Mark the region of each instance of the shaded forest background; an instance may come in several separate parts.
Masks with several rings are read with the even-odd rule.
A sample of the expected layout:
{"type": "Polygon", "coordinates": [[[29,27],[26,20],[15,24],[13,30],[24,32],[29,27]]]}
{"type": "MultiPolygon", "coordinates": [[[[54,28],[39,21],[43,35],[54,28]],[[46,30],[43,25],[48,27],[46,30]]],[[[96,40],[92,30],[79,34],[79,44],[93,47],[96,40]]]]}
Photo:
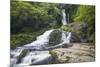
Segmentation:
{"type": "MultiPolygon", "coordinates": [[[[11,16],[10,14],[11,18],[11,47],[12,49],[25,44],[30,43],[35,40],[36,40],[36,37],[40,35],[46,31],[46,30],[53,29],[61,29],[62,27],[66,30],[64,31],[68,31],[71,29],[67,27],[67,24],[66,26],[62,26],[62,14],[61,10],[63,9],[60,8],[60,4],[52,3],[47,3],[33,2],[17,1],[11,1],[11,16]]],[[[89,5],[77,5],[65,4],[64,10],[65,8],[66,12],[66,18],[68,18],[67,16],[69,15],[69,22],[73,24],[80,24],[84,22],[87,25],[85,29],[81,29],[81,34],[84,34],[85,39],[86,37],[86,42],[95,42],[95,6],[89,5]]]]}

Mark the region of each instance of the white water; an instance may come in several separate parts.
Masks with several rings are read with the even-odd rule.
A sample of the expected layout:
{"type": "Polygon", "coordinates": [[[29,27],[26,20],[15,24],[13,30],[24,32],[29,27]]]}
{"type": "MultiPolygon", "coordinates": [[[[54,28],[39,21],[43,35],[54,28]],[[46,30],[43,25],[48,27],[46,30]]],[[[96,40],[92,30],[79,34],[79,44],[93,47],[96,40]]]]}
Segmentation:
{"type": "Polygon", "coordinates": [[[67,32],[63,31],[62,34],[62,38],[61,39],[64,43],[68,43],[69,45],[71,37],[71,32],[67,32]],[[67,37],[66,38],[66,36],[67,36],[67,37]]]}
{"type": "Polygon", "coordinates": [[[50,56],[49,51],[32,51],[34,52],[29,52],[23,59],[21,64],[28,64],[26,65],[31,64],[38,64],[36,63],[40,64],[38,63],[44,63],[42,62],[46,60],[44,59],[47,59],[51,57],[51,54],[50,56]]]}
{"type": "Polygon", "coordinates": [[[15,50],[11,50],[11,55],[15,58],[19,56],[20,54],[20,53],[25,49],[21,47],[17,47],[15,50]]]}
{"type": "MultiPolygon", "coordinates": [[[[46,47],[46,45],[48,45],[50,33],[54,30],[52,29],[47,31],[41,35],[37,37],[37,40],[32,42],[32,43],[24,45],[24,46],[16,48],[15,50],[11,50],[11,54],[13,57],[11,59],[11,64],[16,64],[16,63],[18,60],[19,59],[15,57],[18,57],[20,55],[23,50],[27,48],[28,49],[33,48],[37,49],[41,49],[46,47]]],[[[49,53],[49,51],[34,51],[32,52],[28,52],[28,54],[22,59],[21,64],[23,65],[24,63],[24,65],[37,64],[35,63],[42,64],[43,62],[41,61],[45,61],[44,62],[48,60],[44,60],[50,58],[51,56],[49,53]],[[32,61],[33,60],[35,61],[32,61]]],[[[45,64],[46,64],[46,63],[45,62],[45,64]]]]}
{"type": "Polygon", "coordinates": [[[50,33],[54,30],[52,29],[47,31],[41,35],[37,37],[37,40],[32,42],[32,43],[25,45],[23,46],[28,47],[29,47],[32,46],[30,47],[35,46],[33,47],[38,48],[42,49],[43,48],[48,44],[49,40],[49,37],[50,33]]]}
{"type": "MultiPolygon", "coordinates": [[[[33,52],[29,52],[27,55],[27,57],[26,55],[24,59],[23,57],[22,64],[32,64],[30,63],[35,64],[37,61],[37,63],[41,61],[45,60],[45,59],[50,57],[49,51],[45,52],[47,51],[41,51],[43,52],[39,51],[35,51],[33,52]],[[35,61],[32,61],[33,60],[35,61]]],[[[43,34],[43,35],[38,36],[36,41],[34,41],[31,43],[23,46],[27,47],[32,47],[32,46],[36,48],[37,49],[41,49],[46,47],[46,45],[48,45],[49,40],[50,36],[49,38],[50,33],[54,30],[52,29],[53,30],[49,30],[44,33],[43,34]]],[[[31,48],[29,48],[29,49],[30,49],[31,48]]]]}
{"type": "Polygon", "coordinates": [[[62,18],[63,16],[62,20],[62,24],[65,25],[67,24],[66,17],[65,9],[62,9],[62,18]]]}

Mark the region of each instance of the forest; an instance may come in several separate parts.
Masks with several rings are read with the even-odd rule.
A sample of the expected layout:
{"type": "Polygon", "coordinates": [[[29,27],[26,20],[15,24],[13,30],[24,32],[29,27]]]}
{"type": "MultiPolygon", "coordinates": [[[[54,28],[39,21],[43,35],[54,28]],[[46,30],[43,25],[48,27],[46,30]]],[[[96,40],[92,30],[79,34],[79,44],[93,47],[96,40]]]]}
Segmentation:
{"type": "Polygon", "coordinates": [[[62,13],[61,11],[62,7],[60,5],[62,4],[54,3],[49,3],[33,2],[17,1],[11,1],[11,7],[10,11],[11,10],[10,14],[11,18],[11,23],[10,21],[11,27],[11,49],[13,49],[19,46],[20,46],[30,43],[35,40],[36,40],[36,37],[42,34],[47,30],[54,29],[62,29],[66,31],[77,32],[75,33],[82,34],[84,39],[86,40],[84,41],[88,43],[92,42],[90,43],[95,43],[95,6],[91,5],[69,4],[64,4],[64,8],[66,12],[66,14],[67,22],[70,24],[66,25],[62,25],[62,13]],[[85,24],[85,28],[81,28],[81,29],[77,31],[78,30],[74,30],[74,25],[78,25],[82,26],[79,24],[85,24]]]}

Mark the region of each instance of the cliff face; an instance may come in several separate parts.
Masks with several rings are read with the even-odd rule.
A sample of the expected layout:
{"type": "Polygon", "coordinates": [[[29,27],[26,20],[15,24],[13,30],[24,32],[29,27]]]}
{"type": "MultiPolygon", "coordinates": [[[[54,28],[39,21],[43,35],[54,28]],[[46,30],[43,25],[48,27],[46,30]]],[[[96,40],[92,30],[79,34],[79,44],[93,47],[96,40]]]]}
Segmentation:
{"type": "Polygon", "coordinates": [[[82,62],[91,62],[95,61],[95,46],[93,45],[89,45],[86,43],[74,43],[73,46],[66,48],[58,48],[51,51],[57,54],[56,57],[57,55],[56,60],[58,60],[57,64],[58,63],[75,63],[79,62],[77,63],[82,62]]]}

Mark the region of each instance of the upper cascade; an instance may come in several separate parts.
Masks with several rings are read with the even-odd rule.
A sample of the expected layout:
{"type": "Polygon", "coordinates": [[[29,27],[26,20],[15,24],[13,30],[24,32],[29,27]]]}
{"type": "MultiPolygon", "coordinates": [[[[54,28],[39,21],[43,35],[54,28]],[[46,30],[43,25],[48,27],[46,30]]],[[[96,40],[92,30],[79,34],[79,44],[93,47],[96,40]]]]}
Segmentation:
{"type": "Polygon", "coordinates": [[[65,9],[62,9],[62,24],[64,25],[68,24],[66,20],[66,16],[65,9]]]}

